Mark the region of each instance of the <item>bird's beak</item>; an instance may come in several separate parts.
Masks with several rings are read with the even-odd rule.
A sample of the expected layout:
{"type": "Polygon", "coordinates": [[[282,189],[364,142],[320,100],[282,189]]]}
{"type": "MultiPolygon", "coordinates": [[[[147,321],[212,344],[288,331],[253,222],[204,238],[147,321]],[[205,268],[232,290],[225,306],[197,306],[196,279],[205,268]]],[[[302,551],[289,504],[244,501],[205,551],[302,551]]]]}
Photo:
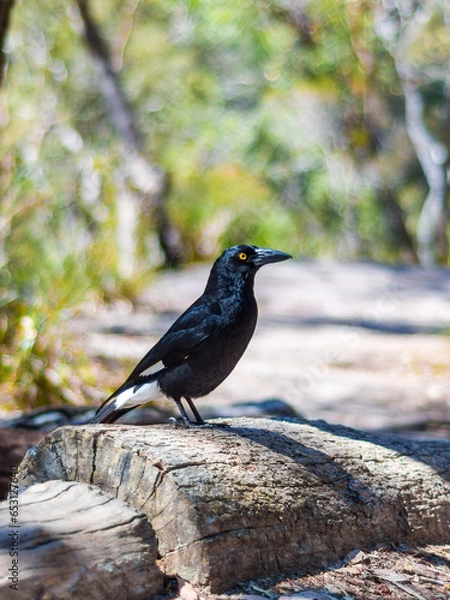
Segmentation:
{"type": "Polygon", "coordinates": [[[256,253],[253,258],[253,262],[258,268],[266,264],[279,262],[293,258],[290,254],[276,250],[263,248],[257,248],[256,253]]]}

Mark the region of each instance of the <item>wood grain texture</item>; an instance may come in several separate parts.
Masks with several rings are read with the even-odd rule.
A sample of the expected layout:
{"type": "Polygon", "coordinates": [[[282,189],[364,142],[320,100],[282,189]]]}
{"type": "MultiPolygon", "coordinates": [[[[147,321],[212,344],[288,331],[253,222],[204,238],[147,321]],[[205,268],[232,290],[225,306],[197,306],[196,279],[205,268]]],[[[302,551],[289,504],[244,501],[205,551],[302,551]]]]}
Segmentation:
{"type": "Polygon", "coordinates": [[[156,564],[157,547],[152,529],[144,517],[122,502],[103,493],[99,488],[82,483],[63,481],[50,481],[31,486],[19,495],[18,523],[12,527],[8,500],[0,503],[0,597],[4,600],[67,600],[75,598],[108,600],[112,598],[122,598],[128,600],[146,600],[153,594],[161,591],[163,576],[156,564]],[[18,579],[17,590],[9,586],[15,581],[8,578],[12,575],[11,534],[14,530],[18,532],[17,565],[18,579]]]}
{"type": "Polygon", "coordinates": [[[259,576],[306,572],[331,563],[356,548],[369,548],[379,542],[446,543],[450,536],[450,444],[443,442],[408,442],[376,436],[321,422],[302,423],[242,418],[227,421],[231,426],[188,430],[168,425],[146,427],[108,426],[65,427],[55,431],[26,455],[21,467],[21,478],[24,485],[55,478],[91,483],[146,515],[155,532],[164,570],[217,593],[236,582],[259,576]]]}

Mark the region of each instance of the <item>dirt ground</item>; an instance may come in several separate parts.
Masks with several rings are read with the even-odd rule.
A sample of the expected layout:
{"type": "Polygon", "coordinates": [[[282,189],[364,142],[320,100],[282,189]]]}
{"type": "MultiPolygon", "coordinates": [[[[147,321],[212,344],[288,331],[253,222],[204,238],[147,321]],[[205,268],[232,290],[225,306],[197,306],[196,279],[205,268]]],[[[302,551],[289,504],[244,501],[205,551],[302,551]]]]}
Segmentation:
{"type": "MultiPolygon", "coordinates": [[[[230,377],[208,397],[197,402],[204,416],[237,414],[244,409],[238,404],[277,398],[286,402],[307,419],[319,419],[368,430],[395,429],[413,430],[427,436],[449,436],[450,407],[450,271],[442,269],[426,270],[416,267],[391,267],[377,264],[291,261],[263,268],[257,276],[256,291],[260,312],[257,330],[247,351],[230,377]]],[[[130,365],[139,360],[180,313],[202,292],[209,270],[208,266],[197,266],[160,275],[143,295],[139,307],[133,311],[128,304],[119,304],[111,309],[85,313],[72,320],[71,329],[80,333],[91,356],[115,364],[117,359],[128,358],[130,365]]],[[[128,372],[114,369],[112,386],[128,372]]]]}
{"type": "MultiPolygon", "coordinates": [[[[417,550],[404,546],[394,549],[381,547],[369,553],[359,551],[355,551],[336,567],[308,576],[286,579],[277,583],[261,581],[256,583],[248,582],[243,593],[226,596],[222,600],[262,600],[266,599],[291,600],[362,600],[446,600],[450,599],[450,546],[426,546],[417,550]]],[[[181,600],[189,600],[180,593],[181,600]]],[[[198,600],[209,600],[202,598],[198,596],[198,600]]]]}

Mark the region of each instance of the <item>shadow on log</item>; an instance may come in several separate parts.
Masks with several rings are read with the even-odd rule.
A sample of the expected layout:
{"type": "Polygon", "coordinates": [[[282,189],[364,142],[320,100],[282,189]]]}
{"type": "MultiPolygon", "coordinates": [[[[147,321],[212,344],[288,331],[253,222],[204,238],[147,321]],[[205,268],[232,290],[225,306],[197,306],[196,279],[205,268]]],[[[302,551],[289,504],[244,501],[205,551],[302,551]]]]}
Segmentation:
{"type": "Polygon", "coordinates": [[[155,537],[146,519],[128,506],[118,500],[106,495],[96,487],[76,482],[49,481],[29,487],[21,494],[17,522],[12,524],[8,501],[0,504],[0,597],[4,600],[26,600],[42,598],[46,600],[68,600],[73,598],[98,599],[122,598],[126,600],[146,600],[153,594],[162,590],[163,575],[156,565],[157,550],[155,537]]]}
{"type": "Polygon", "coordinates": [[[232,419],[229,426],[187,430],[168,425],[146,427],[108,426],[64,427],[53,432],[27,454],[21,466],[21,483],[26,486],[52,479],[73,480],[92,484],[144,514],[155,532],[163,570],[216,593],[229,588],[236,582],[256,577],[307,572],[341,559],[354,548],[368,548],[382,542],[421,544],[448,542],[450,531],[450,444],[443,442],[408,442],[377,436],[323,423],[295,423],[262,419],[232,419]]]}

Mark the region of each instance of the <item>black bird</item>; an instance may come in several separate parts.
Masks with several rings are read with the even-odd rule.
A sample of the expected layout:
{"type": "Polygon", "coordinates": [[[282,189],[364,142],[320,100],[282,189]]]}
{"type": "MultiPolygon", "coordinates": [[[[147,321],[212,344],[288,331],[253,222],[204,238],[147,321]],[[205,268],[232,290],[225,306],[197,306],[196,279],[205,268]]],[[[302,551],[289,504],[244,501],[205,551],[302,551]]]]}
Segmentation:
{"type": "Polygon", "coordinates": [[[288,253],[247,245],[236,245],[225,250],[212,267],[204,293],[186,310],[138,364],[123,384],[101,405],[91,423],[110,423],[134,408],[149,401],[155,400],[163,395],[173,398],[179,409],[186,426],[205,424],[192,400],[209,394],[231,373],[244,352],[253,334],[257,319],[257,306],[253,290],[255,274],[265,264],[279,262],[292,258],[288,253]],[[190,420],[182,403],[182,397],[189,404],[196,422],[190,420]]]}

